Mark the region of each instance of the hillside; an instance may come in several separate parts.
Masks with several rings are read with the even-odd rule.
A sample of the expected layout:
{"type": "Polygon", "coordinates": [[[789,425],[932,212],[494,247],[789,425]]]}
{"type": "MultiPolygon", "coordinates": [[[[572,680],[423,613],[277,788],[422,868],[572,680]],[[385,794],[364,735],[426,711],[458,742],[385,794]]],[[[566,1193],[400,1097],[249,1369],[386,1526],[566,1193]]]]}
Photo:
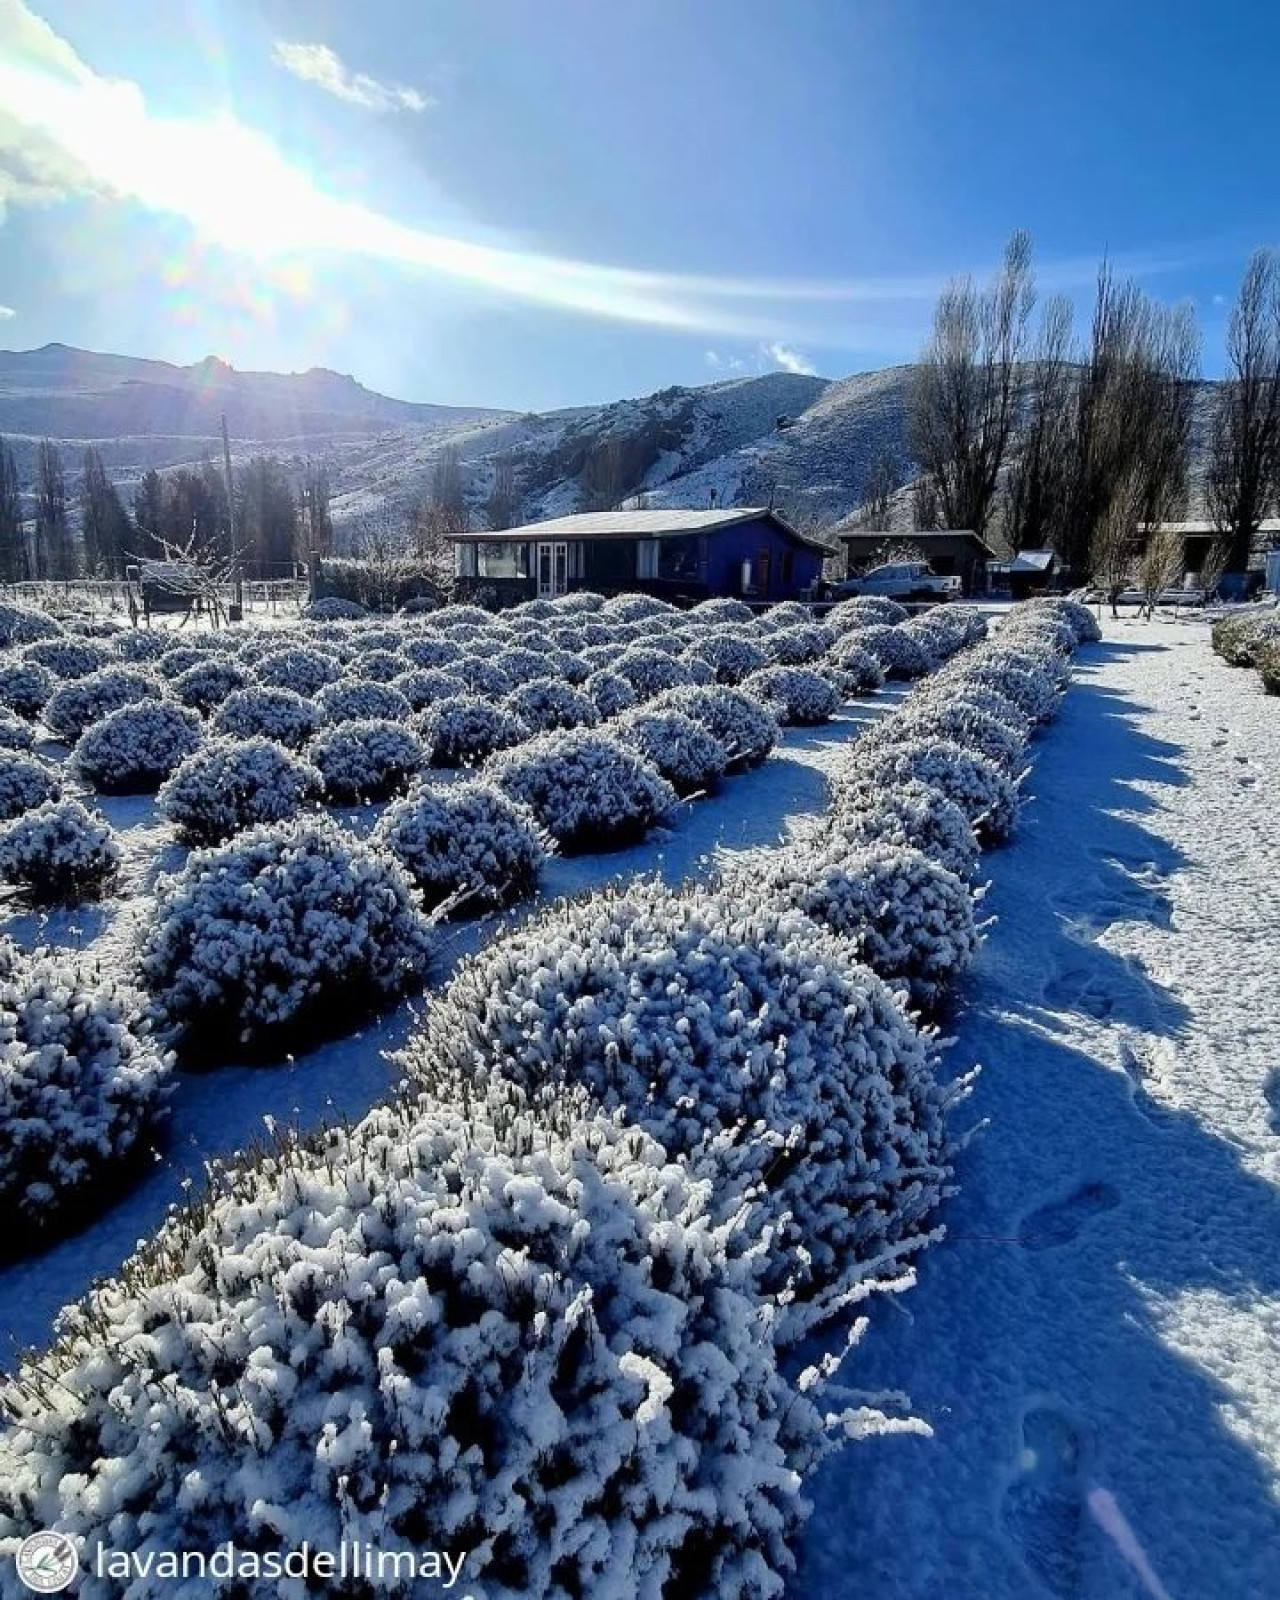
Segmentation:
{"type": "MultiPolygon", "coordinates": [[[[674,386],[643,397],[540,414],[406,402],[368,391],[353,378],[317,368],[297,375],[239,371],[212,357],[188,367],[48,345],[32,352],[0,352],[0,432],[14,444],[22,478],[32,480],[37,440],[46,435],[65,445],[72,475],[84,443],[93,442],[127,497],[144,470],[194,462],[219,450],[219,418],[226,414],[237,458],[265,452],[288,458],[322,457],[330,465],[335,521],[355,540],[369,527],[400,528],[409,507],[427,492],[439,454],[449,444],[459,451],[474,522],[482,527],[497,457],[511,455],[527,521],[574,512],[592,492],[600,505],[642,493],[651,505],[769,503],[806,525],[824,527],[846,518],[862,501],[871,467],[885,449],[904,454],[912,366],[898,366],[837,381],[779,371],[694,387],[674,386]]],[[[1200,469],[1212,384],[1204,384],[1192,486],[1192,515],[1200,509],[1200,469]]],[[[894,521],[909,526],[909,496],[900,494],[894,521]]]]}

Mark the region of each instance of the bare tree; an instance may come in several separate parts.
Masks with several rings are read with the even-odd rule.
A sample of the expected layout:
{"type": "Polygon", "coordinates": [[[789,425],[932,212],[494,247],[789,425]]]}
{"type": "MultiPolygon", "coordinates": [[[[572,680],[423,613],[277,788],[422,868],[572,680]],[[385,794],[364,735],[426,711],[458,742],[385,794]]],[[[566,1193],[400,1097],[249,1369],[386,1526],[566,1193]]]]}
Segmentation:
{"type": "Polygon", "coordinates": [[[1184,503],[1199,350],[1198,336],[1188,307],[1166,308],[1151,301],[1132,283],[1117,284],[1104,264],[1099,277],[1089,357],[1077,379],[1064,518],[1057,549],[1066,566],[1078,570],[1089,564],[1097,578],[1102,565],[1113,567],[1124,547],[1135,553],[1143,530],[1152,531],[1184,503]]]}
{"type": "Polygon", "coordinates": [[[1029,234],[1017,232],[1007,244],[1003,269],[983,292],[968,277],[952,283],[943,293],[936,311],[933,332],[917,370],[909,423],[912,451],[935,490],[943,525],[986,533],[1017,412],[1028,325],[1034,298],[1029,234]]]}
{"type": "Polygon", "coordinates": [[[134,530],[116,488],[110,481],[98,450],[91,446],[85,449],[80,487],[81,521],[85,571],[90,577],[102,574],[114,578],[123,577],[128,549],[134,542],[134,530]]]}
{"type": "Polygon", "coordinates": [[[322,556],[330,552],[333,542],[333,524],[330,505],[330,485],[326,462],[308,460],[304,465],[298,508],[300,535],[307,553],[322,556]]]}
{"type": "Polygon", "coordinates": [[[1163,594],[1180,586],[1186,572],[1185,541],[1180,531],[1172,527],[1162,526],[1154,529],[1148,537],[1139,568],[1139,585],[1143,593],[1146,615],[1150,620],[1163,594]]]}
{"type": "Polygon", "coordinates": [[[894,498],[907,480],[907,467],[900,450],[891,444],[882,444],[873,457],[863,487],[863,500],[851,519],[851,525],[869,531],[887,530],[891,524],[894,498]]]}
{"type": "Polygon", "coordinates": [[[1260,250],[1251,257],[1230,318],[1227,337],[1228,373],[1219,386],[1210,444],[1206,483],[1209,506],[1216,528],[1229,537],[1228,570],[1246,571],[1255,535],[1276,491],[1280,456],[1280,264],[1272,250],[1260,250]]]}
{"type": "Polygon", "coordinates": [[[913,483],[911,491],[912,518],[915,531],[936,531],[941,525],[941,512],[936,485],[932,478],[926,475],[920,477],[913,483]]]}
{"type": "Polygon", "coordinates": [[[486,511],[490,528],[495,531],[508,529],[517,522],[521,504],[514,459],[510,451],[502,451],[493,460],[493,482],[486,504],[486,511]]]}
{"type": "Polygon", "coordinates": [[[11,583],[22,581],[29,575],[16,461],[13,451],[6,441],[0,438],[0,582],[11,583]]]}
{"type": "Polygon", "coordinates": [[[1070,299],[1056,295],[1044,306],[1028,372],[1022,420],[1013,447],[1006,482],[1004,533],[1012,552],[1055,546],[1064,509],[1072,426],[1072,407],[1076,367],[1073,348],[1073,313],[1070,299]]]}
{"type": "Polygon", "coordinates": [[[1199,586],[1207,602],[1215,597],[1229,566],[1231,546],[1229,537],[1220,533],[1209,546],[1202,560],[1199,573],[1199,586]]]}
{"type": "Polygon", "coordinates": [[[579,500],[581,511],[612,510],[628,492],[627,467],[622,441],[616,437],[609,437],[590,450],[584,461],[579,484],[579,500]]]}
{"type": "Polygon", "coordinates": [[[64,580],[76,577],[76,556],[69,523],[66,483],[59,449],[49,438],[41,441],[38,451],[35,520],[35,556],[37,577],[64,580]]]}

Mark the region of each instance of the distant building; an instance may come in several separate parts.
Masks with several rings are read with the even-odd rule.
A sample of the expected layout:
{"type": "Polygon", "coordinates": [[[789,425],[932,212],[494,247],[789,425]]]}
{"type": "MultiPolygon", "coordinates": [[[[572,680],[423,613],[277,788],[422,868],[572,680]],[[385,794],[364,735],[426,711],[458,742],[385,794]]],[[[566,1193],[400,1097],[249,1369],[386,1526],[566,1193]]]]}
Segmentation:
{"type": "Polygon", "coordinates": [[[1058,571],[1058,558],[1054,551],[1046,549],[1028,549],[1019,552],[1007,561],[992,561],[987,564],[988,585],[993,589],[1008,589],[1012,599],[1019,600],[1047,592],[1052,587],[1058,571]]]}
{"type": "MultiPolygon", "coordinates": [[[[1255,537],[1247,574],[1229,573],[1223,578],[1218,593],[1225,598],[1243,598],[1260,586],[1269,550],[1280,545],[1280,518],[1264,518],[1259,524],[1255,537]]],[[[1188,581],[1193,583],[1202,571],[1215,542],[1224,536],[1213,521],[1204,519],[1163,522],[1155,526],[1162,532],[1170,532],[1179,536],[1183,543],[1183,569],[1188,581]]],[[[1135,541],[1135,569],[1152,531],[1148,524],[1140,524],[1135,541]]]]}
{"type": "Polygon", "coordinates": [[[600,593],[645,592],[683,604],[714,596],[731,596],[764,603],[800,597],[814,588],[825,560],[836,550],[797,530],[769,508],[741,507],[724,509],[644,509],[579,514],[494,532],[454,534],[456,589],[461,599],[487,588],[503,606],[583,589],[600,593]]]}
{"type": "Polygon", "coordinates": [[[838,531],[837,536],[847,552],[847,572],[852,573],[862,571],[882,560],[893,559],[884,552],[917,551],[938,576],[960,576],[966,596],[985,590],[987,564],[995,559],[995,551],[974,531],[953,529],[911,532],[904,534],[850,528],[838,531]]]}

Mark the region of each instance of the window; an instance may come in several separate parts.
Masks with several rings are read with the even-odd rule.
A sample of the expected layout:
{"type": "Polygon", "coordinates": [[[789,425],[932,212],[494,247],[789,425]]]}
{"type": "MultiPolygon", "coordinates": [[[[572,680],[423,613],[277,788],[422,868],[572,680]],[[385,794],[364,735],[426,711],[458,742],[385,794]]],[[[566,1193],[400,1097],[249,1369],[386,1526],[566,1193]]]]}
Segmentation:
{"type": "Polygon", "coordinates": [[[642,540],[637,542],[637,566],[636,575],[638,579],[656,579],[659,575],[659,542],[655,540],[642,540]]]}
{"type": "Polygon", "coordinates": [[[701,541],[697,534],[659,540],[657,576],[665,580],[678,581],[694,581],[700,578],[702,570],[701,541]]]}
{"type": "Polygon", "coordinates": [[[475,577],[477,573],[477,549],[475,544],[461,543],[454,546],[454,569],[456,577],[475,577]]]}
{"type": "Polygon", "coordinates": [[[790,586],[794,579],[794,552],[789,548],[784,550],[781,559],[781,580],[784,586],[790,586]]]}
{"type": "Polygon", "coordinates": [[[528,576],[528,546],[522,542],[503,541],[470,547],[479,552],[478,575],[487,578],[524,578],[528,576]]]}

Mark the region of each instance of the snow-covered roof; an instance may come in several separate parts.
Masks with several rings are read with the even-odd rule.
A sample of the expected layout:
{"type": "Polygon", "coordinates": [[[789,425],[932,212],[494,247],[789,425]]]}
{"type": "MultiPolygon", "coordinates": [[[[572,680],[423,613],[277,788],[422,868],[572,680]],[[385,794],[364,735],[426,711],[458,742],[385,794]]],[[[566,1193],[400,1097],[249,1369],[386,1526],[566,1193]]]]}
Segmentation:
{"type": "Polygon", "coordinates": [[[1045,573],[1050,570],[1056,559],[1055,551],[1026,549],[1020,552],[1008,561],[993,563],[995,570],[1008,573],[1015,572],[1026,572],[1045,573]]]}
{"type": "Polygon", "coordinates": [[[713,509],[667,508],[579,513],[497,531],[469,531],[448,536],[455,542],[564,541],[603,541],[641,538],[658,539],[712,531],[735,524],[767,518],[795,540],[815,550],[830,552],[827,544],[790,526],[775,510],[759,506],[713,509]]]}
{"type": "MultiPolygon", "coordinates": [[[[1220,531],[1214,521],[1207,519],[1196,519],[1180,521],[1166,521],[1157,525],[1161,530],[1185,536],[1198,535],[1214,535],[1220,531]]],[[[1280,517],[1263,518],[1258,525],[1258,532],[1262,534],[1280,534],[1280,517]]],[[[1139,531],[1144,533],[1150,531],[1150,524],[1139,523],[1139,531]]]]}

